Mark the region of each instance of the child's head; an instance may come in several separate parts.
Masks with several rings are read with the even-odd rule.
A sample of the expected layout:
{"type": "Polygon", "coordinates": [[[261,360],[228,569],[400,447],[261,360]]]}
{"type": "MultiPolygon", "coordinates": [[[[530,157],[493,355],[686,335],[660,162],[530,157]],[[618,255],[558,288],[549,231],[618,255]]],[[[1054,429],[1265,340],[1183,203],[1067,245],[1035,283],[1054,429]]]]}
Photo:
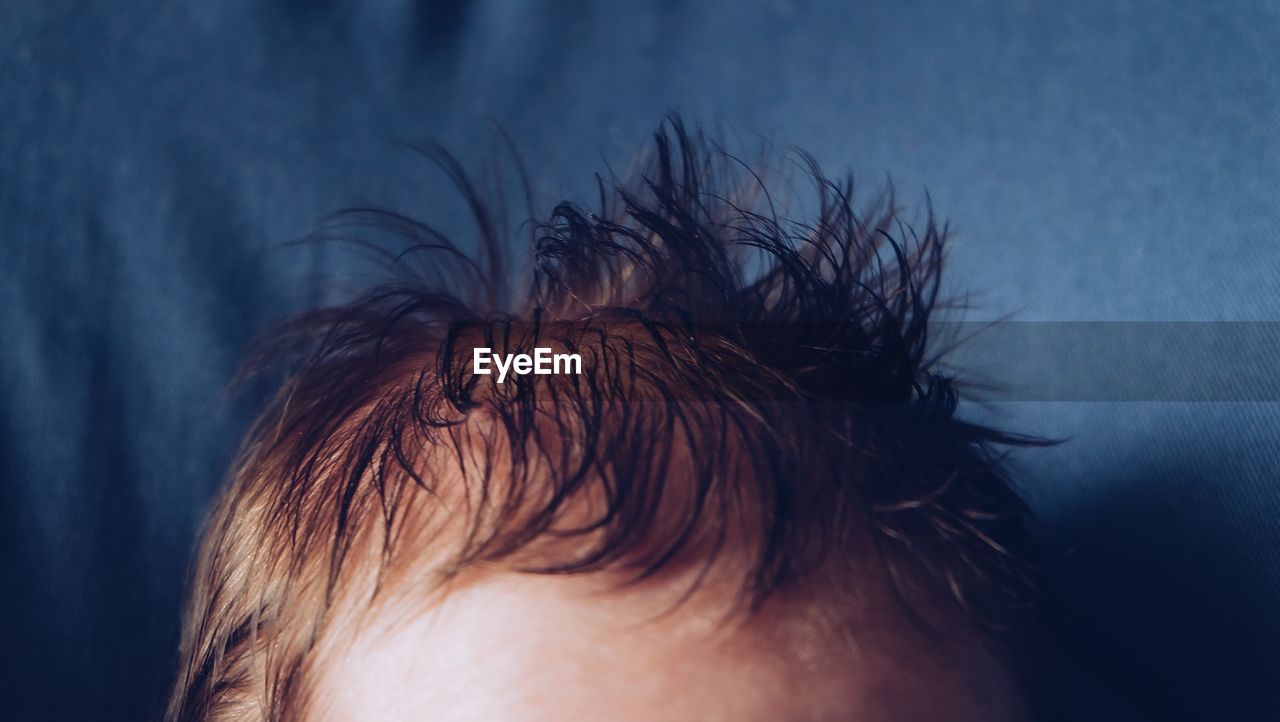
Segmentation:
{"type": "Polygon", "coordinates": [[[273,357],[293,360],[287,381],[256,425],[207,529],[194,582],[173,720],[998,720],[1023,718],[1026,709],[1010,661],[1020,654],[1029,604],[1027,512],[1000,469],[995,449],[1024,439],[956,420],[954,387],[932,369],[927,334],[937,295],[944,233],[930,221],[919,234],[894,220],[891,198],[867,215],[854,213],[850,183],[828,181],[811,165],[818,202],[807,223],[782,217],[756,174],[674,124],[657,135],[650,171],[634,184],[603,184],[595,212],[563,203],[532,229],[532,262],[523,288],[508,259],[502,224],[449,158],[440,156],[476,212],[480,252],[465,255],[432,228],[400,216],[363,211],[342,218],[394,230],[410,240],[418,273],[342,307],[309,313],[282,330],[273,357]],[[541,375],[510,356],[539,348],[563,358],[541,375]],[[492,374],[477,373],[478,349],[486,349],[492,374]]]}

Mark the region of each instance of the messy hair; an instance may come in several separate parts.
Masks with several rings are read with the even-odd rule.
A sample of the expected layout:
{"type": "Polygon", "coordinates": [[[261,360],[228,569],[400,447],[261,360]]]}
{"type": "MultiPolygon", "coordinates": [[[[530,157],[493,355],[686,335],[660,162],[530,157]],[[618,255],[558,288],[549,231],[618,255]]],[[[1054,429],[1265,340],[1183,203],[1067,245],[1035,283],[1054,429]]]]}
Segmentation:
{"type": "Polygon", "coordinates": [[[441,580],[485,562],[536,574],[579,574],[609,570],[640,581],[687,562],[709,567],[730,546],[748,559],[739,589],[746,610],[857,546],[872,548],[908,609],[919,589],[932,589],[996,641],[1018,633],[1034,598],[1028,511],[1002,468],[1004,449],[1036,440],[957,418],[957,384],[940,371],[929,329],[939,302],[946,229],[929,216],[915,228],[899,218],[891,191],[859,207],[849,178],[832,179],[806,154],[789,155],[813,189],[807,221],[789,216],[755,167],[673,118],[660,127],[638,173],[597,178],[599,197],[592,209],[567,201],[513,232],[492,200],[442,148],[424,149],[453,181],[474,217],[475,238],[465,243],[406,215],[367,207],[336,214],[323,228],[358,237],[362,228],[388,231],[403,241],[395,279],[343,305],[306,313],[274,332],[253,369],[284,369],[284,382],[257,421],[206,528],[192,590],[170,720],[239,719],[285,720],[301,716],[306,666],[360,557],[377,571],[366,580],[372,594],[398,555],[426,555],[432,542],[448,549],[432,557],[441,580]],[[508,353],[549,346],[581,355],[580,375],[512,377],[502,384],[473,372],[471,351],[482,346],[508,353]],[[452,533],[422,536],[412,530],[445,523],[434,507],[447,507],[452,533]]]}

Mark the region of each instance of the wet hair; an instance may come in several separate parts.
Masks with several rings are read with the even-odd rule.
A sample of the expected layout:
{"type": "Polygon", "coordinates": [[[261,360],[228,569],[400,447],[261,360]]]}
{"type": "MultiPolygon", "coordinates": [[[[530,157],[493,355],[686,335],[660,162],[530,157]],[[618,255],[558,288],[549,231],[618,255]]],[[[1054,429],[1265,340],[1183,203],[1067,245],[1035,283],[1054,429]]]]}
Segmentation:
{"type": "Polygon", "coordinates": [[[808,220],[790,217],[757,170],[674,118],[661,125],[640,171],[625,180],[598,177],[598,199],[591,209],[567,201],[512,232],[499,209],[450,155],[436,146],[423,149],[449,176],[472,212],[476,237],[467,245],[410,216],[367,207],[336,214],[324,226],[326,234],[375,228],[401,238],[404,250],[393,257],[397,278],[343,305],[306,313],[274,332],[252,369],[284,368],[284,382],[257,421],[206,528],[191,595],[171,719],[288,719],[300,716],[305,672],[346,584],[365,584],[372,596],[397,558],[429,555],[441,580],[484,562],[542,575],[618,571],[637,581],[684,563],[709,567],[730,548],[747,560],[739,588],[746,609],[856,547],[872,549],[909,610],[922,595],[947,598],[994,641],[1016,638],[1032,607],[1034,551],[1027,509],[1003,469],[1004,449],[1037,441],[958,418],[956,383],[939,369],[930,320],[938,309],[946,230],[929,216],[917,230],[899,218],[891,191],[858,208],[851,179],[829,179],[809,155],[790,155],[813,190],[808,220]],[[473,372],[472,349],[483,346],[506,354],[546,346],[582,356],[581,374],[512,377],[502,384],[473,372]],[[447,523],[449,534],[414,534],[447,523]]]}

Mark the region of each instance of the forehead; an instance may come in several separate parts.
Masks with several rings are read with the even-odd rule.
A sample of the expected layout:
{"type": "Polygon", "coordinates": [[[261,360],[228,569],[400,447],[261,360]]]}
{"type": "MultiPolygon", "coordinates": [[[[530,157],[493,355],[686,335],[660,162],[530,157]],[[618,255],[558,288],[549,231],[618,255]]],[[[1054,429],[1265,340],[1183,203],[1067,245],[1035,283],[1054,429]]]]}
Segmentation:
{"type": "Polygon", "coordinates": [[[600,719],[624,722],[659,719],[677,722],[764,722],[978,720],[986,722],[1022,719],[1016,696],[1002,672],[973,640],[941,646],[921,637],[871,599],[843,618],[799,599],[773,601],[746,620],[728,621],[711,586],[678,607],[678,586],[617,589],[593,577],[557,577],[493,573],[457,586],[428,608],[385,604],[351,625],[329,645],[317,667],[310,703],[311,718],[319,720],[471,720],[523,722],[600,719]]]}

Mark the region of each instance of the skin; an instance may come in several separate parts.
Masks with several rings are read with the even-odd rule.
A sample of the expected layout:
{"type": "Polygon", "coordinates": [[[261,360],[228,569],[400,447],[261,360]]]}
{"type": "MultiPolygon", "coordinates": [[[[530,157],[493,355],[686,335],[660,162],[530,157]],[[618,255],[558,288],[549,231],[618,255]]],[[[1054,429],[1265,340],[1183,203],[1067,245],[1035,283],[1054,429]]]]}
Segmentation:
{"type": "Polygon", "coordinates": [[[1025,719],[1025,712],[1008,674],[963,625],[930,639],[912,626],[881,584],[867,584],[856,594],[804,589],[772,597],[756,614],[731,616],[733,586],[728,579],[708,581],[693,597],[680,601],[690,578],[680,576],[624,589],[602,576],[550,577],[491,570],[475,572],[440,592],[426,608],[408,589],[347,619],[323,646],[316,665],[308,718],[327,722],[396,721],[556,722],[567,720],[706,722],[995,722],[1025,719]]]}

